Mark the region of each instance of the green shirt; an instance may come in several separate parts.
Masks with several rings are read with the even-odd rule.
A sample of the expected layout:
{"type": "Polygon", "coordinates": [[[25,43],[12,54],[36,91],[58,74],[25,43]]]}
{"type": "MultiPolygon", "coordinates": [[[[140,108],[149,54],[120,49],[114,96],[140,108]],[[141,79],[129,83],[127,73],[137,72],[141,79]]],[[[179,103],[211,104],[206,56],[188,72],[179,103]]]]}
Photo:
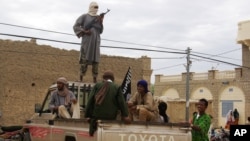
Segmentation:
{"type": "Polygon", "coordinates": [[[87,102],[85,117],[95,118],[96,119],[111,120],[115,120],[119,110],[120,110],[122,118],[123,117],[127,117],[128,115],[128,108],[123,95],[121,91],[121,88],[116,84],[112,82],[108,82],[108,88],[107,88],[105,97],[103,101],[100,105],[95,104],[95,96],[99,91],[105,83],[104,82],[100,82],[95,85],[89,96],[88,103],[87,102]]]}
{"type": "Polygon", "coordinates": [[[197,115],[194,116],[193,121],[193,125],[198,126],[202,129],[200,131],[192,130],[192,141],[209,141],[208,135],[208,131],[211,123],[211,119],[209,115],[205,113],[206,114],[200,115],[202,116],[197,117],[197,115]]]}

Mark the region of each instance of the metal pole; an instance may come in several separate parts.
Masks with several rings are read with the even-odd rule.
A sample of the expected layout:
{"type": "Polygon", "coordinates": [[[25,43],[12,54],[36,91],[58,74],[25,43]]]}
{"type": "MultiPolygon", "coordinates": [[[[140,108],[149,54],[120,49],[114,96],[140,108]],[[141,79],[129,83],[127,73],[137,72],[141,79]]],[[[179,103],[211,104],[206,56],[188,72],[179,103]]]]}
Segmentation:
{"type": "Polygon", "coordinates": [[[190,78],[189,71],[191,62],[190,59],[190,50],[192,50],[188,47],[187,51],[186,49],[187,57],[185,58],[187,58],[186,73],[187,71],[186,76],[186,121],[189,121],[189,104],[190,106],[189,99],[189,94],[190,96],[189,91],[190,91],[189,88],[190,90],[189,86],[189,82],[190,78]]]}

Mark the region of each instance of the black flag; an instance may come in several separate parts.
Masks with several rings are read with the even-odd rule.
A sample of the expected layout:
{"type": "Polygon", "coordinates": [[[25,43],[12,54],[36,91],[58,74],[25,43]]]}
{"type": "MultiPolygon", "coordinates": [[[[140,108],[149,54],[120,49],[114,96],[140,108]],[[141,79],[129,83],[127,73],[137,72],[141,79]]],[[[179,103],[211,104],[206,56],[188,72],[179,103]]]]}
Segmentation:
{"type": "Polygon", "coordinates": [[[129,67],[124,79],[122,84],[121,87],[123,95],[124,95],[125,101],[128,101],[129,97],[130,99],[131,91],[131,68],[129,67]]]}

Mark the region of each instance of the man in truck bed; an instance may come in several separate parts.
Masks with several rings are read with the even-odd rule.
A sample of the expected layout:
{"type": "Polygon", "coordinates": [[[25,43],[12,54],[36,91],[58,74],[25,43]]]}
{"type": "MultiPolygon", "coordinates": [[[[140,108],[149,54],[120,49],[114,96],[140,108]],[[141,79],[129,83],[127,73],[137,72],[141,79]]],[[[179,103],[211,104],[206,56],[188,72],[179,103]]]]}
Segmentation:
{"type": "MultiPolygon", "coordinates": [[[[57,84],[53,84],[53,85],[49,87],[47,94],[42,104],[41,110],[26,121],[26,123],[23,127],[26,129],[25,136],[28,140],[24,139],[24,141],[89,141],[133,141],[131,140],[143,141],[191,141],[191,133],[189,128],[178,123],[167,123],[145,122],[133,122],[133,124],[123,124],[123,122],[116,120],[98,120],[97,130],[92,137],[89,134],[89,122],[87,122],[86,118],[81,117],[80,119],[64,119],[60,118],[52,119],[52,113],[48,110],[48,106],[51,96],[51,92],[57,88],[57,84]]],[[[95,85],[94,83],[84,83],[77,81],[68,81],[68,87],[76,96],[81,107],[81,113],[84,115],[86,108],[87,99],[95,85]]],[[[97,83],[96,86],[101,86],[101,84],[97,83]]],[[[104,110],[108,111],[111,109],[106,109],[104,110]]],[[[92,97],[94,100],[96,98],[92,97]]],[[[105,102],[105,98],[103,102],[105,102]]]]}
{"type": "Polygon", "coordinates": [[[85,118],[90,118],[90,122],[89,133],[92,137],[97,128],[97,124],[96,121],[100,119],[105,120],[115,120],[119,109],[121,111],[121,115],[125,123],[130,123],[130,119],[128,116],[128,110],[127,105],[122,94],[121,89],[118,85],[114,83],[114,75],[112,71],[106,71],[103,75],[103,82],[100,82],[96,84],[90,94],[86,109],[85,118]]]}
{"type": "Polygon", "coordinates": [[[75,111],[76,110],[72,109],[70,109],[74,107],[70,105],[72,104],[76,104],[77,102],[75,95],[67,88],[67,82],[66,78],[62,77],[61,77],[57,79],[57,90],[55,90],[52,94],[51,100],[50,101],[49,106],[52,112],[57,116],[64,118],[71,118],[71,113],[73,114],[76,114],[71,112],[75,111]]]}
{"type": "Polygon", "coordinates": [[[133,120],[146,121],[156,121],[158,116],[158,109],[157,111],[158,106],[154,106],[155,104],[154,99],[152,94],[148,89],[148,85],[146,81],[145,80],[141,80],[137,82],[137,92],[129,99],[128,103],[129,111],[131,115],[131,118],[133,118],[133,120]]]}

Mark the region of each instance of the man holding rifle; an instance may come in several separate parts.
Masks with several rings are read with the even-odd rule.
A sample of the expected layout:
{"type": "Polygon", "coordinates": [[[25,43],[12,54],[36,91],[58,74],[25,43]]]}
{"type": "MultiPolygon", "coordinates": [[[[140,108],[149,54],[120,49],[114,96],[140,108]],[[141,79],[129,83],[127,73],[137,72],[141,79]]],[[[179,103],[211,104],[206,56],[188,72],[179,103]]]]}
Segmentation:
{"type": "Polygon", "coordinates": [[[109,10],[105,13],[103,13],[99,15],[97,13],[99,8],[97,3],[95,2],[91,2],[89,6],[89,8],[88,13],[82,14],[76,21],[73,27],[73,29],[77,37],[80,38],[82,37],[80,53],[79,61],[80,67],[80,81],[83,81],[83,76],[85,76],[87,69],[88,65],[92,65],[92,70],[93,82],[96,83],[98,74],[98,68],[100,57],[100,42],[101,40],[100,35],[103,31],[103,20],[104,16],[109,10]]]}

